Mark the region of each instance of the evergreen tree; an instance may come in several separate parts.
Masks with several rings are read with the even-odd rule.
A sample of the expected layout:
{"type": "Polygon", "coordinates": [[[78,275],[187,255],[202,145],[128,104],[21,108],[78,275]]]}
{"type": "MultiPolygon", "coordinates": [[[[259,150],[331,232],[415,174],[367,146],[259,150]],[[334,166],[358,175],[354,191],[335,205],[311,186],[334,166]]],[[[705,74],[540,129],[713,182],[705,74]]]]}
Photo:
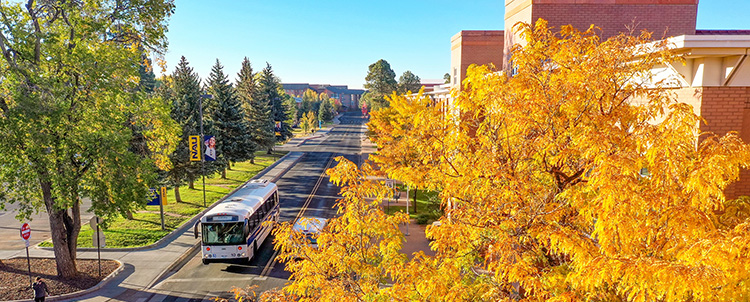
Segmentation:
{"type": "Polygon", "coordinates": [[[391,69],[390,64],[386,61],[381,59],[370,65],[364,86],[365,88],[370,90],[370,102],[369,107],[373,110],[388,106],[387,102],[384,97],[392,93],[397,90],[398,85],[395,79],[395,72],[391,69]]]}
{"type": "MultiPolygon", "coordinates": [[[[258,97],[259,91],[252,68],[251,63],[248,58],[244,58],[240,72],[238,74],[238,79],[236,85],[236,90],[237,96],[244,108],[248,126],[248,131],[251,139],[258,149],[272,150],[276,140],[274,132],[274,123],[271,113],[271,107],[269,102],[258,97]]],[[[254,160],[254,153],[250,160],[254,160]]]]}
{"type": "Polygon", "coordinates": [[[191,189],[194,189],[194,181],[200,177],[201,170],[201,166],[200,162],[191,162],[189,156],[188,140],[189,136],[200,135],[200,118],[199,103],[201,95],[200,83],[200,79],[183,55],[172,74],[171,89],[167,92],[172,102],[172,106],[171,117],[180,124],[182,131],[182,136],[177,148],[170,156],[173,165],[172,169],[167,172],[167,177],[169,184],[175,187],[175,200],[179,202],[181,199],[179,193],[179,186],[184,184],[187,180],[191,189]]]}
{"type": "Polygon", "coordinates": [[[416,75],[411,72],[412,71],[406,70],[399,79],[398,88],[398,92],[401,94],[413,93],[417,93],[421,88],[421,79],[416,75]]]}
{"type": "Polygon", "coordinates": [[[216,141],[216,164],[221,165],[222,178],[226,178],[226,170],[230,170],[233,163],[248,160],[253,157],[255,150],[255,145],[252,141],[245,115],[240,102],[236,96],[233,88],[223,71],[223,67],[217,58],[208,79],[208,91],[213,97],[214,104],[216,104],[215,110],[209,113],[214,125],[214,133],[216,141]]]}
{"type": "Polygon", "coordinates": [[[143,62],[139,65],[139,71],[140,79],[138,87],[140,91],[144,92],[149,94],[154,92],[155,86],[156,85],[155,74],[153,73],[152,60],[150,59],[144,54],[142,57],[143,62]]]}
{"type": "Polygon", "coordinates": [[[289,113],[290,109],[285,106],[283,102],[283,91],[281,87],[280,80],[274,75],[270,64],[267,63],[267,65],[259,75],[258,100],[270,104],[271,110],[271,115],[274,122],[280,121],[282,125],[280,135],[276,137],[277,141],[284,141],[292,137],[292,130],[289,122],[290,118],[289,113]]]}
{"type": "Polygon", "coordinates": [[[326,98],[320,101],[321,104],[319,109],[318,114],[319,119],[325,122],[329,122],[333,120],[334,114],[334,109],[331,98],[326,98]]]}

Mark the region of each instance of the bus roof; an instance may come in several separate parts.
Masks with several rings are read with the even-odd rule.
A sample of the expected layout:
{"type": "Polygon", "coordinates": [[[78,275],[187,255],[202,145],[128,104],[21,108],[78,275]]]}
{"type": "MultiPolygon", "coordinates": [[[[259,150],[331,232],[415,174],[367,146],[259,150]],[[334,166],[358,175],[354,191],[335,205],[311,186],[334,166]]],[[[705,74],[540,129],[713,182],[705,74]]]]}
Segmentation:
{"type": "Polygon", "coordinates": [[[242,219],[250,217],[259,207],[264,200],[270,197],[273,193],[277,191],[277,186],[273,183],[264,179],[252,180],[226,198],[219,204],[210,210],[200,218],[201,222],[205,222],[207,217],[219,215],[234,215],[238,216],[242,219]]]}

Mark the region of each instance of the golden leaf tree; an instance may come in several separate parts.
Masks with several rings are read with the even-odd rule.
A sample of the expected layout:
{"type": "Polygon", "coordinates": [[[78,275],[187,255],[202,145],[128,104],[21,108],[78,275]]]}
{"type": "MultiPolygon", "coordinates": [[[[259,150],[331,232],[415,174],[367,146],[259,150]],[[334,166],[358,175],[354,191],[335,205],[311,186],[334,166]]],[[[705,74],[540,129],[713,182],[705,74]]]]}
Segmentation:
{"type": "Polygon", "coordinates": [[[677,59],[666,42],[651,42],[647,32],[639,36],[619,36],[602,42],[591,30],[581,32],[567,26],[553,33],[542,20],[534,25],[520,24],[516,26],[527,44],[512,48],[512,74],[496,72],[487,67],[470,67],[461,93],[456,93],[451,107],[441,106],[422,96],[391,96],[391,107],[373,112],[370,127],[379,149],[375,162],[391,177],[440,191],[445,214],[440,226],[427,229],[437,254],[434,258],[421,255],[403,265],[395,275],[393,297],[402,300],[442,301],[446,300],[661,301],[733,301],[750,299],[750,222],[742,210],[747,211],[746,203],[726,202],[722,189],[738,178],[739,170],[750,164],[750,149],[734,132],[721,137],[699,131],[700,119],[689,105],[676,102],[674,95],[651,77],[652,68],[677,59]]]}
{"type": "Polygon", "coordinates": [[[360,171],[353,162],[338,157],[339,165],[327,171],[333,183],[344,186],[341,192],[342,198],[336,204],[340,216],[331,220],[316,238],[318,247],[314,248],[307,244],[306,238],[293,230],[291,224],[285,223],[275,229],[275,247],[280,251],[279,258],[286,260],[286,269],[292,273],[290,278],[292,282],[282,291],[262,294],[261,299],[269,301],[388,301],[392,291],[387,285],[395,271],[402,267],[407,257],[399,252],[402,246],[403,236],[397,225],[406,222],[406,214],[387,215],[382,211],[381,202],[392,192],[380,181],[372,180],[367,176],[375,174],[366,163],[360,171]]]}

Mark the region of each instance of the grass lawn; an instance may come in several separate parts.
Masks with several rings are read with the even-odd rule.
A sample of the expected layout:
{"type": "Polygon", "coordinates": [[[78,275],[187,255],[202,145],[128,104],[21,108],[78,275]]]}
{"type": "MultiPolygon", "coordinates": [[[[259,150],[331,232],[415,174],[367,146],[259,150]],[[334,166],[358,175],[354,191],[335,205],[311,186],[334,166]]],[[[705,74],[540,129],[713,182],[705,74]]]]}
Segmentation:
{"type": "MultiPolygon", "coordinates": [[[[409,214],[410,218],[417,219],[418,223],[423,224],[438,220],[442,216],[442,212],[439,207],[438,192],[430,191],[418,190],[417,194],[416,213],[415,210],[413,201],[414,195],[414,190],[412,189],[409,193],[409,203],[410,201],[409,214]]],[[[406,206],[388,206],[387,201],[383,202],[384,211],[389,215],[398,212],[406,212],[406,206]]],[[[397,185],[397,186],[401,192],[405,192],[406,188],[402,185],[397,185]]]]}
{"type": "MultiPolygon", "coordinates": [[[[164,207],[164,218],[165,230],[161,229],[160,206],[147,206],[143,209],[133,214],[133,219],[129,220],[123,217],[118,218],[113,221],[108,221],[109,227],[104,231],[106,247],[136,247],[152,244],[162,238],[205,209],[203,199],[202,181],[198,180],[194,184],[195,189],[191,189],[186,185],[180,187],[181,202],[175,202],[174,188],[167,188],[167,203],[164,207]]],[[[244,183],[262,170],[275,162],[287,152],[275,152],[269,156],[265,151],[258,151],[256,155],[255,163],[246,162],[238,163],[226,172],[226,179],[222,179],[219,173],[205,179],[206,185],[206,204],[209,206],[223,197],[237,186],[244,183]]],[[[87,221],[83,221],[78,241],[78,247],[94,247],[92,239],[93,232],[87,221]]],[[[53,243],[49,240],[39,244],[41,246],[51,247],[53,243]]]]}

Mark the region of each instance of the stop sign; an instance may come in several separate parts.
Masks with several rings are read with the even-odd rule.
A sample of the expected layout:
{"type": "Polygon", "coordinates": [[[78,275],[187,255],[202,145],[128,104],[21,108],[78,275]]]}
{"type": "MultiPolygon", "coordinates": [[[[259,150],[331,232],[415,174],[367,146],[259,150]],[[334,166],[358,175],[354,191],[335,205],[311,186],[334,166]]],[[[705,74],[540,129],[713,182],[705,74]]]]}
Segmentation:
{"type": "Polygon", "coordinates": [[[28,240],[30,237],[31,230],[29,225],[28,223],[24,223],[21,228],[20,231],[21,236],[24,240],[28,240]]]}

